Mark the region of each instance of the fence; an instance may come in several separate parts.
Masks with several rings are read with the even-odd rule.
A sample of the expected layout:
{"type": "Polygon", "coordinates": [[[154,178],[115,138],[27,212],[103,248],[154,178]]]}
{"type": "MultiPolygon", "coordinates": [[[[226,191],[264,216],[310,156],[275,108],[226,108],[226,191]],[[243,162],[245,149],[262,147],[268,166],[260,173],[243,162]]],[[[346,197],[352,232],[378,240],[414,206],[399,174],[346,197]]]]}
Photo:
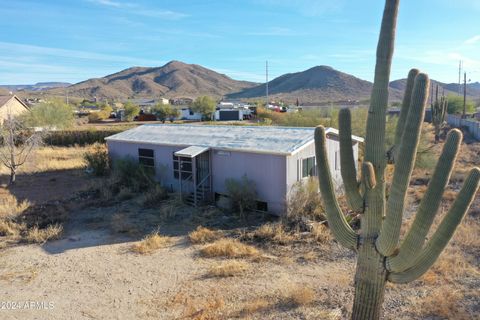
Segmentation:
{"type": "Polygon", "coordinates": [[[463,119],[459,116],[449,114],[448,116],[447,114],[447,120],[448,124],[454,127],[462,127],[466,129],[476,140],[480,141],[480,122],[473,119],[463,119]]]}

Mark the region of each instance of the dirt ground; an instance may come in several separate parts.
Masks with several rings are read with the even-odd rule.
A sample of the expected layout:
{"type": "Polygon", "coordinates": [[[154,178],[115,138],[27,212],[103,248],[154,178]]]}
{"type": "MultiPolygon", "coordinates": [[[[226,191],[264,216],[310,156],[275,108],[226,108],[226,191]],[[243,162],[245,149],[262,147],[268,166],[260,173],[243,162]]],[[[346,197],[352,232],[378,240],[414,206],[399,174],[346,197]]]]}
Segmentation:
{"type": "MultiPolygon", "coordinates": [[[[244,240],[261,252],[258,256],[232,259],[203,257],[199,252],[206,244],[190,244],[188,234],[200,224],[221,231],[224,237],[243,240],[258,225],[266,222],[264,217],[256,217],[253,221],[239,222],[237,218],[210,207],[195,210],[188,207],[166,204],[156,208],[143,208],[137,198],[116,202],[97,202],[84,195],[80,198],[73,195],[91,186],[92,180],[80,170],[64,170],[20,177],[14,189],[0,189],[0,195],[9,193],[36,203],[54,200],[65,202],[69,210],[69,218],[65,224],[62,238],[42,244],[7,244],[0,251],[0,319],[344,319],[348,318],[353,298],[353,279],[356,255],[331,241],[320,244],[312,240],[309,232],[296,232],[294,239],[285,243],[244,240]],[[145,255],[132,252],[132,246],[154,230],[172,238],[171,244],[145,255]],[[244,262],[249,268],[241,274],[227,277],[213,277],[210,269],[220,263],[232,260],[244,262]],[[296,298],[299,292],[306,296],[305,288],[313,292],[311,297],[296,298]]],[[[480,196],[475,202],[455,240],[432,270],[419,280],[407,285],[388,285],[384,305],[386,319],[478,319],[479,309],[480,268],[479,245],[480,196]]],[[[471,165],[478,160],[477,146],[460,155],[460,163],[471,165]]],[[[420,184],[412,186],[409,199],[414,208],[416,191],[424,187],[420,184]]],[[[457,190],[457,184],[451,184],[451,190],[457,190]]]]}

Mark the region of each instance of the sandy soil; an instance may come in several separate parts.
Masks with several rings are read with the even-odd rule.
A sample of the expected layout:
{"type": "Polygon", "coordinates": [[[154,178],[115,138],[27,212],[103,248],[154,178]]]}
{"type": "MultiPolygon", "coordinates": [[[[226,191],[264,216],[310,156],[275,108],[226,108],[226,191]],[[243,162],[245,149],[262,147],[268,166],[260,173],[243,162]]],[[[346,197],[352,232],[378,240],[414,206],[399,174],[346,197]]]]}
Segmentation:
{"type": "MultiPolygon", "coordinates": [[[[295,285],[313,287],[321,298],[325,294],[340,294],[335,288],[340,278],[348,282],[353,268],[352,262],[328,261],[318,263],[295,261],[295,255],[289,254],[289,259],[266,254],[266,258],[252,264],[251,271],[240,277],[220,279],[206,277],[208,269],[216,260],[200,258],[197,252],[198,246],[189,245],[184,236],[175,236],[173,244],[150,255],[142,256],[130,252],[131,243],[128,238],[117,237],[103,230],[86,231],[77,228],[69,231],[67,238],[42,245],[26,245],[9,248],[3,251],[0,266],[0,301],[41,301],[54,304],[51,310],[1,310],[1,319],[170,319],[183,318],[191,313],[191,309],[209,306],[212,301],[222,299],[222,309],[217,316],[224,318],[234,317],[243,304],[258,297],[269,297],[272,301],[295,285]]],[[[339,295],[338,304],[326,307],[310,306],[257,314],[258,319],[275,319],[279,317],[313,319],[326,310],[334,315],[341,314],[346,300],[352,299],[349,292],[348,297],[339,295]]],[[[321,252],[315,252],[314,257],[320,257],[321,252]]]]}

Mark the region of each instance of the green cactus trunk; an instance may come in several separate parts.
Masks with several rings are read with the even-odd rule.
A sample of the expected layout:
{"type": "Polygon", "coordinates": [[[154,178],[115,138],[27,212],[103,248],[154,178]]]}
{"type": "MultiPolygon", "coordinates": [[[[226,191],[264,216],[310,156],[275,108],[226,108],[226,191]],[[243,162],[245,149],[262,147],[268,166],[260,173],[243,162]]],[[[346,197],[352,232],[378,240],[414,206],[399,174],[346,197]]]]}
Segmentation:
{"type": "MultiPolygon", "coordinates": [[[[399,0],[386,0],[377,52],[377,60],[366,131],[365,152],[360,181],[358,181],[352,150],[350,110],[344,109],[339,114],[340,168],[349,207],[360,214],[360,230],[356,233],[348,223],[336,198],[329,167],[326,146],[325,128],[320,126],[315,129],[315,143],[319,185],[330,229],[338,243],[359,253],[355,277],[355,295],[351,318],[357,320],[375,320],[381,317],[386,282],[407,283],[420,277],[431,267],[450,240],[474,198],[480,183],[480,169],[473,168],[449,211],[428,241],[426,237],[432,225],[450,176],[462,138],[461,132],[455,129],[450,131],[440,157],[412,225],[404,240],[400,244],[400,230],[405,207],[407,190],[415,161],[429,88],[429,77],[415,69],[410,70],[400,116],[395,133],[395,146],[387,152],[385,148],[385,115],[388,102],[388,87],[399,0]],[[388,198],[385,194],[386,181],[384,175],[387,159],[396,164],[388,198]]],[[[447,103],[442,101],[438,119],[443,120],[447,103]]]]}
{"type": "Polygon", "coordinates": [[[387,271],[384,265],[384,257],[377,252],[375,246],[374,239],[370,239],[369,244],[364,244],[359,248],[355,280],[355,295],[352,313],[352,319],[356,320],[369,319],[379,319],[382,315],[382,306],[384,298],[385,287],[387,280],[387,271]]]}

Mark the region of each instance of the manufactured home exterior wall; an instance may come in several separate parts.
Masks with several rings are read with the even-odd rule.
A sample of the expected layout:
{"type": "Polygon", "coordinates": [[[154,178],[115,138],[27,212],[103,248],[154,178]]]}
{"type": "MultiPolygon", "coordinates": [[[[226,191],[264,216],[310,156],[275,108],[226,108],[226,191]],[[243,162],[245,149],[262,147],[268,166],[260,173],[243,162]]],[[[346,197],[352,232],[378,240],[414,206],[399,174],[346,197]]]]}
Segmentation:
{"type": "Polygon", "coordinates": [[[179,191],[179,184],[178,179],[175,179],[173,175],[173,153],[185,148],[180,146],[173,146],[157,145],[137,143],[133,143],[114,141],[107,141],[108,148],[111,159],[120,159],[130,157],[136,161],[138,161],[138,149],[141,148],[150,149],[154,150],[155,174],[158,181],[165,187],[172,191],[179,191]]]}
{"type": "MultiPolygon", "coordinates": [[[[282,214],[285,208],[286,182],[285,168],[286,164],[285,156],[277,155],[227,151],[211,150],[212,186],[212,191],[222,194],[226,194],[225,180],[229,178],[241,179],[244,174],[251,180],[255,182],[258,195],[258,200],[267,202],[269,211],[273,213],[282,214]]],[[[174,152],[184,149],[184,146],[173,146],[133,143],[114,141],[107,141],[110,156],[113,160],[128,157],[138,161],[138,148],[154,149],[154,156],[156,177],[163,186],[173,191],[179,191],[179,181],[173,177],[173,161],[172,156],[174,152]]]]}
{"type": "MultiPolygon", "coordinates": [[[[315,145],[313,141],[292,155],[286,157],[287,190],[287,196],[289,196],[294,185],[299,181],[307,178],[302,178],[302,160],[311,157],[315,156],[315,145]]],[[[342,181],[340,169],[340,148],[338,138],[337,136],[332,135],[327,138],[327,154],[331,175],[337,188],[342,188],[342,181]],[[337,171],[335,168],[335,153],[337,153],[337,171]]],[[[355,141],[352,146],[355,159],[355,163],[358,173],[358,149],[359,143],[355,141]]]]}
{"type": "Polygon", "coordinates": [[[285,198],[287,189],[286,184],[286,157],[281,155],[276,155],[253,153],[213,150],[212,155],[213,191],[222,194],[226,194],[225,181],[228,178],[241,179],[245,173],[247,178],[255,182],[258,195],[258,200],[268,202],[268,211],[279,214],[283,213],[285,206],[285,198]]]}

